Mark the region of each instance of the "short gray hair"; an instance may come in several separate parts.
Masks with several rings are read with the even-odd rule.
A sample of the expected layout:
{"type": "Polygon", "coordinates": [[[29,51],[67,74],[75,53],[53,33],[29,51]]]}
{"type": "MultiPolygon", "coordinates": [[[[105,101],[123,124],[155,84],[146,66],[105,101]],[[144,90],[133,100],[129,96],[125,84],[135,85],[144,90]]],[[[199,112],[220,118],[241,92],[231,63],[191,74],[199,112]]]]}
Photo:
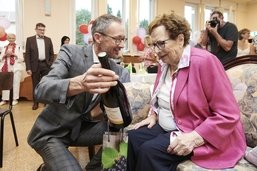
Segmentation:
{"type": "Polygon", "coordinates": [[[114,22],[121,23],[122,23],[122,20],[119,18],[115,16],[109,14],[105,14],[103,15],[102,15],[95,19],[95,21],[93,21],[91,31],[93,36],[95,32],[96,33],[98,32],[102,33],[105,33],[106,29],[108,28],[110,24],[114,22]]]}

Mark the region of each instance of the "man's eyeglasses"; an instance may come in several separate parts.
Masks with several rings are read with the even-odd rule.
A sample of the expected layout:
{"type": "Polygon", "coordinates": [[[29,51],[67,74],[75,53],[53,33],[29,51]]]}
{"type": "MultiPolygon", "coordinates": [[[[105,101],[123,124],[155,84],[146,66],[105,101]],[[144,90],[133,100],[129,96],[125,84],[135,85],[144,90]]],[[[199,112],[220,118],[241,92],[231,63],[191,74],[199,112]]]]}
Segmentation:
{"type": "Polygon", "coordinates": [[[127,40],[128,39],[124,37],[124,38],[113,37],[101,32],[98,32],[104,36],[108,37],[113,39],[116,45],[118,45],[122,42],[126,42],[127,40]]]}
{"type": "Polygon", "coordinates": [[[170,38],[162,41],[160,41],[155,42],[151,45],[153,46],[153,50],[156,51],[156,47],[160,50],[164,49],[165,47],[166,42],[169,40],[170,40],[170,38]]]}

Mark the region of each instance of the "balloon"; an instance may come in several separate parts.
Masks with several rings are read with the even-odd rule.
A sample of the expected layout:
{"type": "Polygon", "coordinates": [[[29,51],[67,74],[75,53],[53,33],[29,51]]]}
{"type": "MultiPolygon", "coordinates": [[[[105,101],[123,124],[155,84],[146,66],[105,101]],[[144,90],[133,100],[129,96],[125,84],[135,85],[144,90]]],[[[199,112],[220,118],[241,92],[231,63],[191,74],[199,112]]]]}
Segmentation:
{"type": "Polygon", "coordinates": [[[79,27],[80,32],[84,34],[87,34],[88,32],[88,26],[85,24],[81,24],[79,27]]]}
{"type": "Polygon", "coordinates": [[[6,34],[2,37],[0,37],[0,41],[6,41],[7,39],[7,33],[4,33],[6,34]]]}
{"type": "Polygon", "coordinates": [[[0,26],[0,38],[1,38],[6,34],[5,31],[4,27],[0,26]]]}
{"type": "Polygon", "coordinates": [[[143,51],[144,49],[144,44],[143,43],[139,43],[138,45],[137,43],[137,50],[139,51],[143,51]]]}
{"type": "Polygon", "coordinates": [[[137,31],[137,35],[143,40],[146,34],[146,32],[145,28],[139,28],[137,31]]]}
{"type": "Polygon", "coordinates": [[[0,16],[0,27],[1,25],[4,29],[8,29],[9,28],[11,24],[9,20],[2,16],[0,16]]]}
{"type": "Polygon", "coordinates": [[[132,39],[133,44],[138,45],[140,42],[141,44],[141,38],[138,36],[134,36],[132,39]]]}

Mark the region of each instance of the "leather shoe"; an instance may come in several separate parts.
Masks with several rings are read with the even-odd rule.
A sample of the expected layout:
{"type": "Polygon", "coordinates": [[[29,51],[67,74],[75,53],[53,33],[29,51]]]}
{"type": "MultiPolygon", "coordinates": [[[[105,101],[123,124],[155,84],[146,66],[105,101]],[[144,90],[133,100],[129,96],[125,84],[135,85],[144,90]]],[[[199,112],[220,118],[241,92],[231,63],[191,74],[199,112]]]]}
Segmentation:
{"type": "Polygon", "coordinates": [[[101,171],[103,170],[101,164],[102,146],[98,151],[89,162],[86,166],[85,169],[87,171],[101,171]]]}
{"type": "Polygon", "coordinates": [[[37,110],[38,108],[38,103],[34,103],[32,107],[32,110],[37,110]]]}

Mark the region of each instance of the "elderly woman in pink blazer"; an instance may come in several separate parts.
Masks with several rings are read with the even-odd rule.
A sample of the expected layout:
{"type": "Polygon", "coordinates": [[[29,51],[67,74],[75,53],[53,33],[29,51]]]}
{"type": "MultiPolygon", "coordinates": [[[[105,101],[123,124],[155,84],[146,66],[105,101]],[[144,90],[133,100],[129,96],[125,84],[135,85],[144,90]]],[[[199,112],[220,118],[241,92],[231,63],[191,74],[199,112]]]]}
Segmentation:
{"type": "Polygon", "coordinates": [[[153,47],[160,60],[158,71],[151,102],[152,107],[147,118],[135,125],[134,129],[128,132],[128,171],[142,171],[146,170],[157,171],[169,171],[176,170],[177,165],[184,160],[190,159],[196,164],[202,167],[210,169],[222,169],[232,167],[243,157],[246,147],[244,134],[242,125],[240,121],[240,111],[233,94],[231,85],[222,65],[217,57],[206,51],[199,49],[189,47],[190,27],[187,21],[183,18],[171,13],[156,17],[149,25],[149,33],[153,40],[153,47]]]}

